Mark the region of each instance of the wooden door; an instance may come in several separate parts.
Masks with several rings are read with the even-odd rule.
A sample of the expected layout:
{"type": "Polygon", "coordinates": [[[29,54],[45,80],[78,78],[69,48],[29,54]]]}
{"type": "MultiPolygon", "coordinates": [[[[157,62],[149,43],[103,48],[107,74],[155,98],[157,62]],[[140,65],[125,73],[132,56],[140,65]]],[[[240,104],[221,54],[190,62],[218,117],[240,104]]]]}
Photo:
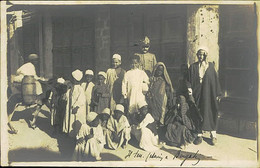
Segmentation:
{"type": "Polygon", "coordinates": [[[130,58],[135,52],[140,52],[140,48],[136,45],[139,41],[139,40],[145,36],[149,36],[151,44],[150,51],[155,54],[158,62],[160,61],[164,62],[166,66],[174,86],[177,87],[177,80],[179,76],[180,70],[180,65],[186,62],[186,53],[185,55],[186,47],[186,6],[178,5],[130,5],[126,6],[111,6],[111,56],[115,53],[119,53],[122,57],[122,67],[129,70],[130,58]]]}
{"type": "Polygon", "coordinates": [[[225,96],[221,104],[221,111],[228,115],[229,114],[234,117],[238,117],[243,118],[247,120],[255,121],[257,114],[256,106],[257,94],[257,74],[256,29],[256,20],[254,12],[254,8],[252,4],[251,6],[220,6],[220,62],[219,73],[221,85],[225,96]]]}
{"type": "Polygon", "coordinates": [[[94,53],[94,8],[86,7],[63,7],[53,11],[52,15],[53,27],[53,44],[54,72],[54,76],[62,76],[68,79],[71,79],[71,74],[75,69],[79,69],[83,71],[87,69],[94,69],[95,64],[94,53]]]}

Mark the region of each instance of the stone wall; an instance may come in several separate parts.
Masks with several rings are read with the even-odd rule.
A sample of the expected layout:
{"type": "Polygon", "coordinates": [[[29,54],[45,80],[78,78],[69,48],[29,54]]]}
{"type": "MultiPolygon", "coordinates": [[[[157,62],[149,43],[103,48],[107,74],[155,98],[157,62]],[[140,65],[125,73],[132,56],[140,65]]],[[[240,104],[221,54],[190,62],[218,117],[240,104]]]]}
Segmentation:
{"type": "Polygon", "coordinates": [[[95,25],[95,57],[96,71],[97,73],[102,70],[103,71],[107,70],[110,66],[110,21],[110,7],[108,6],[98,7],[96,14],[95,25]]]}
{"type": "Polygon", "coordinates": [[[187,60],[188,64],[191,64],[197,61],[196,53],[198,49],[202,46],[207,48],[208,50],[208,61],[213,62],[215,63],[215,67],[218,72],[219,66],[219,46],[218,42],[219,28],[219,15],[218,10],[219,6],[217,5],[194,5],[192,6],[188,6],[187,13],[187,20],[188,18],[187,25],[187,60]]]}

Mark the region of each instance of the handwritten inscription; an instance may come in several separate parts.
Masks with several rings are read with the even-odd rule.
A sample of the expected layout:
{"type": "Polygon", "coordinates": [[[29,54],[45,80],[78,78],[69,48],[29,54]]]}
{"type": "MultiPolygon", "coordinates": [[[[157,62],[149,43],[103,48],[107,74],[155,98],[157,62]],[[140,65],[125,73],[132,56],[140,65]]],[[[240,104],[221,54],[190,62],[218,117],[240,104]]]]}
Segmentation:
{"type": "Polygon", "coordinates": [[[180,165],[181,166],[183,166],[185,162],[186,161],[190,159],[194,160],[194,163],[191,165],[193,166],[197,165],[200,161],[200,158],[197,157],[199,150],[195,153],[191,153],[187,154],[183,153],[181,150],[177,151],[177,152],[173,157],[171,156],[165,155],[162,153],[150,152],[147,154],[146,152],[144,155],[143,151],[138,150],[136,151],[129,150],[126,156],[125,155],[125,159],[129,158],[140,159],[144,159],[145,163],[146,162],[150,160],[155,159],[161,161],[166,160],[170,161],[169,160],[181,159],[182,161],[180,165]]]}

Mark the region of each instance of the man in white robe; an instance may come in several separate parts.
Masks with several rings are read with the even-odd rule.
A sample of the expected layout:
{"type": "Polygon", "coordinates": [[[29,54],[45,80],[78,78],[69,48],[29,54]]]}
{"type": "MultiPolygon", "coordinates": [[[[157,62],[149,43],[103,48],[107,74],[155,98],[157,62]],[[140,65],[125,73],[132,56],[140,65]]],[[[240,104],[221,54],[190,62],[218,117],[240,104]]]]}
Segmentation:
{"type": "Polygon", "coordinates": [[[74,79],[72,88],[68,90],[66,94],[67,102],[66,110],[63,122],[63,132],[68,133],[70,137],[75,137],[77,133],[77,132],[73,131],[79,129],[77,128],[73,128],[72,126],[74,122],[78,121],[82,124],[85,124],[86,122],[86,100],[83,88],[81,87],[80,83],[79,83],[83,76],[83,73],[79,70],[74,70],[76,71],[72,72],[73,79],[74,79]]]}

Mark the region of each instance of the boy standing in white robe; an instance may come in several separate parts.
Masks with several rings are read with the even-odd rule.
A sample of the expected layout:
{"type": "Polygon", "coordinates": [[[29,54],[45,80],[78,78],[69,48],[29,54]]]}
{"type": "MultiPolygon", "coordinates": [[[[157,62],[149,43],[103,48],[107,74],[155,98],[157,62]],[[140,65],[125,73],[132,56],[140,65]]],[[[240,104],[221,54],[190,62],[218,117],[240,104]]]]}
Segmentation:
{"type": "Polygon", "coordinates": [[[90,111],[90,106],[92,94],[92,90],[95,85],[92,81],[94,76],[94,72],[91,70],[86,70],[85,75],[86,82],[83,82],[81,85],[84,91],[86,99],[86,113],[87,115],[90,111]]]}
{"type": "Polygon", "coordinates": [[[149,79],[146,73],[138,68],[140,63],[140,57],[136,55],[132,58],[131,70],[127,71],[124,77],[122,85],[122,93],[125,99],[127,99],[128,103],[130,124],[132,123],[131,119],[132,117],[131,116],[138,111],[137,103],[141,101],[145,101],[145,96],[143,92],[143,91],[148,90],[149,79]]]}

